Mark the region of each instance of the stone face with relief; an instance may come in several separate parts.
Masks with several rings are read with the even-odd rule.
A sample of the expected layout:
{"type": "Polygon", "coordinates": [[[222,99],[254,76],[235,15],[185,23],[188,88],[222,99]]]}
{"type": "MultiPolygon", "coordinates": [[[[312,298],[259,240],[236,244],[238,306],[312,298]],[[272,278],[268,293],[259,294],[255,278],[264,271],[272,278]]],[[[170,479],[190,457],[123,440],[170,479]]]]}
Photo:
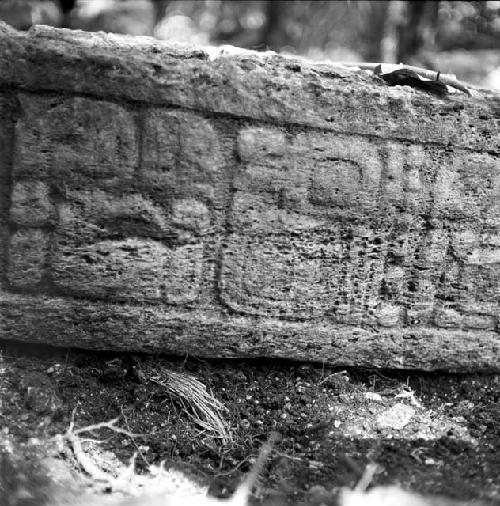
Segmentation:
{"type": "Polygon", "coordinates": [[[362,72],[350,71],[340,79],[309,61],[291,68],[289,59],[246,53],[207,55],[201,50],[184,51],[142,40],[140,50],[123,39],[37,28],[24,37],[0,32],[0,82],[8,91],[0,91],[0,337],[91,348],[153,351],[221,357],[264,356],[328,362],[332,364],[452,370],[500,369],[500,144],[491,98],[453,95],[443,102],[420,91],[389,87],[362,72]],[[55,42],[62,48],[55,58],[52,52],[55,42]]]}
{"type": "Polygon", "coordinates": [[[211,224],[210,203],[213,199],[219,167],[217,140],[209,124],[193,114],[144,112],[145,128],[140,147],[135,117],[131,111],[107,102],[73,98],[44,101],[35,96],[21,95],[21,119],[16,126],[18,138],[14,160],[10,220],[21,229],[10,237],[8,278],[14,287],[38,286],[40,291],[110,301],[126,301],[176,304],[193,301],[197,298],[203,273],[203,237],[209,232],[211,224]],[[42,159],[35,158],[35,150],[43,150],[42,159]],[[139,151],[145,154],[139,167],[139,151]]]}

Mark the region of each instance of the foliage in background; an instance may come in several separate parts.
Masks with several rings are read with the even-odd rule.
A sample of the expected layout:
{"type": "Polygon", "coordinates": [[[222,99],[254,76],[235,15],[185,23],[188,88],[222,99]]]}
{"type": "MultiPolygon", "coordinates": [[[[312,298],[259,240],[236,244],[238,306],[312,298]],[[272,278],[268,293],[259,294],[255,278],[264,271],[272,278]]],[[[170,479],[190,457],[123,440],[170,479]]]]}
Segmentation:
{"type": "Polygon", "coordinates": [[[258,50],[272,50],[290,54],[299,54],[314,58],[341,61],[399,62],[424,66],[444,72],[457,73],[458,77],[489,85],[488,75],[500,66],[500,1],[408,1],[240,0],[4,0],[0,4],[0,17],[20,29],[26,29],[32,24],[48,24],[88,30],[155,36],[160,39],[183,41],[199,44],[227,44],[258,50]]]}

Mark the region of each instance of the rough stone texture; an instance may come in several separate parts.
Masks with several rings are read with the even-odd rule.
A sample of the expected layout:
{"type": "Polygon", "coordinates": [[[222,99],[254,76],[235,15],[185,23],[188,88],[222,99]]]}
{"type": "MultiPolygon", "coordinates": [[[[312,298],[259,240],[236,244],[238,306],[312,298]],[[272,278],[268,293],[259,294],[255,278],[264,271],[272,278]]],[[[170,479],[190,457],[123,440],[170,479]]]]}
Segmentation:
{"type": "Polygon", "coordinates": [[[274,55],[231,50],[205,50],[169,45],[147,38],[131,38],[37,27],[23,35],[0,25],[0,338],[100,349],[152,351],[222,357],[278,357],[363,366],[455,370],[500,370],[500,99],[490,93],[451,94],[443,99],[406,87],[390,87],[370,73],[274,55]]]}

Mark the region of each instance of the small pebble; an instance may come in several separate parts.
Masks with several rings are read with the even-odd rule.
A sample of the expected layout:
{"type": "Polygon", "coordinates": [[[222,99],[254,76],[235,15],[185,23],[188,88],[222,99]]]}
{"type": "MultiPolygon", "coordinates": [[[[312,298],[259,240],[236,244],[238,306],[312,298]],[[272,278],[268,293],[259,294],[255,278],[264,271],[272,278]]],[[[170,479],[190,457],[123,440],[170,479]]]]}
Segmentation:
{"type": "Polygon", "coordinates": [[[396,430],[402,430],[411,420],[415,414],[415,409],[405,404],[399,403],[382,412],[377,419],[377,426],[380,428],[390,428],[396,430]]]}
{"type": "Polygon", "coordinates": [[[379,402],[383,401],[381,395],[373,392],[365,392],[364,397],[368,400],[379,402]]]}

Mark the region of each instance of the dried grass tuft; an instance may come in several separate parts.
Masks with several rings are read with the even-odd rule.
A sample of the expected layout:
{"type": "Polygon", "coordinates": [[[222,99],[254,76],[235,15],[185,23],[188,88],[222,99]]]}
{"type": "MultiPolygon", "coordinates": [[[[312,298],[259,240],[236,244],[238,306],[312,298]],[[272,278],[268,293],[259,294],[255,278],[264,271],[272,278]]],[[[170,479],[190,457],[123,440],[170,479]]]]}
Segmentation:
{"type": "Polygon", "coordinates": [[[150,377],[149,380],[165,388],[167,392],[177,400],[188,417],[197,425],[211,435],[219,439],[225,444],[231,443],[233,440],[232,432],[228,423],[225,419],[223,414],[229,410],[210,392],[208,392],[205,385],[195,378],[185,373],[180,373],[172,371],[165,371],[167,372],[150,377]]]}

